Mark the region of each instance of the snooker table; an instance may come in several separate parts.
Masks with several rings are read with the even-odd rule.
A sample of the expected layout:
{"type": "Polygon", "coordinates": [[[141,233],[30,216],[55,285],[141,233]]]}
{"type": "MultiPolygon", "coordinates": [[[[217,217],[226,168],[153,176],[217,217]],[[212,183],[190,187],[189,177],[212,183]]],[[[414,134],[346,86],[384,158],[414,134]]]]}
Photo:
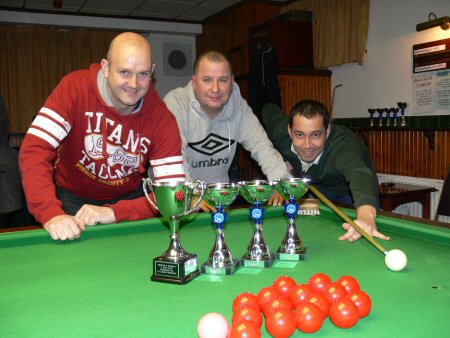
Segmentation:
{"type": "MultiPolygon", "coordinates": [[[[77,241],[55,242],[43,229],[4,233],[0,234],[0,337],[158,337],[181,338],[197,337],[197,322],[207,312],[220,312],[231,322],[233,298],[245,291],[256,293],[282,275],[292,276],[298,283],[305,283],[316,272],[325,272],[334,280],[343,275],[352,275],[358,279],[362,289],[370,295],[373,305],[371,313],[349,329],[336,328],[327,318],[315,337],[449,337],[450,331],[450,229],[382,215],[377,218],[380,231],[391,236],[391,241],[379,241],[387,250],[398,248],[407,253],[409,261],[406,269],[400,272],[392,272],[384,265],[384,255],[365,239],[352,243],[339,241],[338,237],[343,234],[341,219],[327,207],[320,204],[321,216],[298,216],[296,222],[299,233],[308,249],[306,260],[297,262],[276,262],[270,269],[241,268],[232,276],[201,275],[186,285],[167,284],[149,281],[152,271],[152,259],[167,249],[169,242],[168,224],[161,218],[91,227],[77,241]]],[[[216,237],[210,214],[198,213],[181,218],[180,239],[186,250],[198,254],[199,266],[207,259],[216,237]]],[[[247,209],[230,209],[225,227],[226,240],[235,258],[241,258],[245,253],[254,229],[247,209]]],[[[266,240],[274,253],[284,237],[287,221],[282,207],[267,207],[262,229],[266,240]]],[[[343,209],[350,217],[354,218],[354,210],[343,209]]],[[[263,323],[263,337],[270,337],[263,323]]],[[[297,330],[293,337],[306,336],[297,330]]]]}

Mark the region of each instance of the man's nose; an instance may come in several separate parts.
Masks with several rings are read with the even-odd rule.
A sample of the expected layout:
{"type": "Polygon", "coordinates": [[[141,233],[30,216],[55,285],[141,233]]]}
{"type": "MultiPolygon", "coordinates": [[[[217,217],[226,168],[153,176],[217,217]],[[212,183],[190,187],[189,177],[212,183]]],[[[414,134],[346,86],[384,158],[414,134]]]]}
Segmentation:
{"type": "Polygon", "coordinates": [[[129,87],[133,87],[133,88],[137,87],[137,75],[131,75],[128,80],[128,83],[129,87]]]}
{"type": "Polygon", "coordinates": [[[219,85],[218,81],[213,81],[212,84],[212,91],[216,92],[219,91],[219,85]]]}

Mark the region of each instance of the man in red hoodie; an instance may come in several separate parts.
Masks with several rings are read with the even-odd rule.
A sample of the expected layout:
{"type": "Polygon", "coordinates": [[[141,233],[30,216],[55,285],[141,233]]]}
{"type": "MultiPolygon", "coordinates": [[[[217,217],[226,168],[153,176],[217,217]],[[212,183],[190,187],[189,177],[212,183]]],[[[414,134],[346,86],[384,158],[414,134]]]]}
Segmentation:
{"type": "Polygon", "coordinates": [[[92,64],[88,70],[77,70],[64,77],[46,101],[28,131],[20,151],[19,161],[25,193],[30,211],[50,234],[52,238],[61,240],[78,238],[88,225],[92,225],[153,217],[157,214],[143,195],[141,183],[150,162],[155,181],[185,179],[181,153],[181,141],[176,121],[156,92],[151,79],[154,68],[151,45],[143,36],[133,33],[122,33],[112,41],[106,59],[102,59],[101,64],[92,64]]]}

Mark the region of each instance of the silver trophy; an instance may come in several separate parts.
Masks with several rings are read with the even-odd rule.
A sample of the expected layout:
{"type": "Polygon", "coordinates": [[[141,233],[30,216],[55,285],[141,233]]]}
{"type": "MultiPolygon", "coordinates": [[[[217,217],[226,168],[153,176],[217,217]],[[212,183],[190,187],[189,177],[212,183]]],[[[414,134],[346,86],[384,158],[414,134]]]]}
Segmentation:
{"type": "Polygon", "coordinates": [[[288,260],[293,261],[304,260],[307,250],[300,237],[295,223],[295,219],[299,210],[299,205],[296,201],[305,195],[309,188],[309,180],[298,178],[283,178],[275,181],[277,190],[288,202],[285,203],[284,208],[285,212],[289,219],[289,221],[285,235],[281,245],[278,249],[275,255],[278,260],[288,260]]]}
{"type": "Polygon", "coordinates": [[[169,248],[160,256],[153,259],[153,274],[150,280],[161,282],[179,284],[185,284],[189,282],[200,274],[198,267],[198,258],[196,254],[189,253],[182,247],[179,235],[179,221],[181,217],[189,214],[197,208],[201,202],[204,194],[204,190],[203,181],[198,180],[193,182],[181,181],[153,182],[151,179],[147,178],[143,180],[143,187],[145,195],[150,204],[161,213],[162,216],[168,219],[171,234],[169,248]],[[200,188],[200,196],[194,207],[190,208],[194,190],[200,188]],[[147,190],[154,194],[155,204],[151,199],[147,190]]]}
{"type": "Polygon", "coordinates": [[[241,260],[241,265],[245,267],[251,267],[262,268],[269,267],[273,264],[275,257],[267,245],[263,235],[262,225],[265,209],[261,206],[268,201],[275,191],[274,183],[262,180],[255,180],[253,181],[247,181],[239,182],[240,190],[240,194],[252,205],[250,208],[250,216],[255,225],[254,232],[246,253],[241,260]]]}
{"type": "Polygon", "coordinates": [[[210,253],[209,258],[201,267],[201,271],[206,274],[223,275],[230,275],[234,273],[239,266],[239,260],[234,259],[229,249],[225,239],[224,230],[224,226],[227,220],[227,215],[225,208],[232,204],[236,198],[239,192],[239,185],[232,183],[211,183],[206,185],[204,199],[211,205],[216,206],[217,212],[212,212],[212,220],[216,227],[216,237],[214,245],[210,253]]]}

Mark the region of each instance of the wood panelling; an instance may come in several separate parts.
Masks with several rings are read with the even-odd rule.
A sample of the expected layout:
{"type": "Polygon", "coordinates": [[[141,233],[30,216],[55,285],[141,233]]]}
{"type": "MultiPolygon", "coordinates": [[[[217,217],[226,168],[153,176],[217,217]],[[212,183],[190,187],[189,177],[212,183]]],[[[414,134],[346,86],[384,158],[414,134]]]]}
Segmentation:
{"type": "Polygon", "coordinates": [[[295,74],[280,74],[278,77],[281,89],[282,109],[288,116],[291,109],[298,101],[306,99],[313,99],[322,102],[329,110],[331,107],[331,72],[325,75],[318,73],[319,75],[309,74],[311,75],[295,74]]]}
{"type": "Polygon", "coordinates": [[[249,58],[248,51],[248,30],[252,27],[275,18],[280,14],[281,4],[275,4],[263,3],[255,1],[249,1],[233,7],[207,20],[203,24],[203,33],[196,38],[196,44],[197,54],[209,49],[213,49],[228,55],[230,51],[235,50],[240,47],[242,51],[242,59],[238,64],[234,64],[236,76],[248,75],[249,69],[248,62],[249,58]]]}
{"type": "Polygon", "coordinates": [[[370,154],[374,162],[376,171],[382,173],[397,175],[429,178],[440,179],[445,179],[450,163],[450,131],[446,130],[444,131],[435,131],[431,147],[428,139],[423,131],[369,131],[368,143],[370,154]]]}

